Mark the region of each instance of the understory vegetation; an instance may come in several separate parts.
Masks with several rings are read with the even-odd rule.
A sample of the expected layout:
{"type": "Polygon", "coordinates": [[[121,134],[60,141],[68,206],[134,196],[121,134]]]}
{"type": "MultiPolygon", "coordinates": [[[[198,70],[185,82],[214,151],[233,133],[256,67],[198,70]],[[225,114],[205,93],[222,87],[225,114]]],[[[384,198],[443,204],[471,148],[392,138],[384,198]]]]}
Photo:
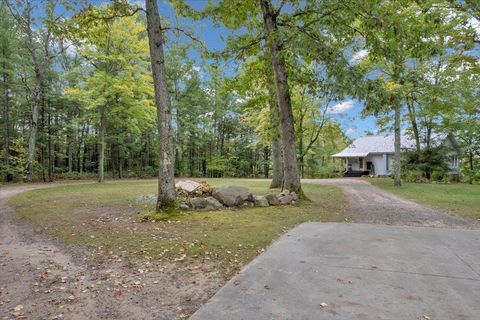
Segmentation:
{"type": "MultiPolygon", "coordinates": [[[[188,263],[192,258],[210,262],[221,268],[223,275],[230,276],[251,260],[275,239],[298,223],[309,221],[344,221],[341,211],[343,194],[339,188],[305,184],[304,191],[312,201],[305,201],[299,206],[271,206],[267,208],[255,208],[209,212],[191,212],[175,214],[158,221],[141,222],[141,216],[146,212],[151,212],[155,207],[155,203],[146,203],[138,200],[142,196],[156,193],[156,184],[154,180],[133,180],[119,182],[107,182],[103,184],[82,184],[63,186],[27,192],[14,197],[9,204],[16,209],[16,218],[32,227],[38,232],[50,235],[69,245],[78,245],[87,249],[91,258],[100,263],[112,257],[127,259],[140,259],[188,263]]],[[[260,180],[208,179],[212,186],[232,185],[248,187],[254,194],[263,195],[280,191],[269,189],[269,180],[260,180]]]]}

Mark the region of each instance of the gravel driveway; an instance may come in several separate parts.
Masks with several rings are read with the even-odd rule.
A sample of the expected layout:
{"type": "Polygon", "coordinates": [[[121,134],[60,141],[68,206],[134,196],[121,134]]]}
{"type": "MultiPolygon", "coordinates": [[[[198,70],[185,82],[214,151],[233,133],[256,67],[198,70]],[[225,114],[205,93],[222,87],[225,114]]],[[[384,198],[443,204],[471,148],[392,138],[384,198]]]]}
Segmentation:
{"type": "Polygon", "coordinates": [[[441,210],[407,200],[372,185],[367,181],[357,178],[340,178],[336,179],[313,179],[303,180],[303,183],[327,185],[331,185],[339,187],[344,191],[348,202],[345,208],[345,213],[353,222],[412,226],[447,227],[476,228],[480,227],[476,222],[456,216],[441,210]]]}

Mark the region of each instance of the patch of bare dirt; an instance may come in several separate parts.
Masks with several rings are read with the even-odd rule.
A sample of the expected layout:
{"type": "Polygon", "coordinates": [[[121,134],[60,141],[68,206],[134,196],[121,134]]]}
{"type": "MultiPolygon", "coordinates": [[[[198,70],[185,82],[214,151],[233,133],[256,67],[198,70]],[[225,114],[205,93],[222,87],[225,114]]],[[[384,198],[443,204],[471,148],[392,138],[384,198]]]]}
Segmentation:
{"type": "Polygon", "coordinates": [[[66,247],[52,239],[48,239],[43,235],[34,233],[23,225],[19,225],[10,218],[12,211],[6,204],[7,199],[18,193],[45,186],[40,184],[0,189],[0,319],[185,319],[210,298],[224,284],[224,280],[212,264],[200,262],[164,263],[151,260],[125,261],[121,257],[113,256],[103,264],[96,264],[94,254],[78,248],[66,247]]]}

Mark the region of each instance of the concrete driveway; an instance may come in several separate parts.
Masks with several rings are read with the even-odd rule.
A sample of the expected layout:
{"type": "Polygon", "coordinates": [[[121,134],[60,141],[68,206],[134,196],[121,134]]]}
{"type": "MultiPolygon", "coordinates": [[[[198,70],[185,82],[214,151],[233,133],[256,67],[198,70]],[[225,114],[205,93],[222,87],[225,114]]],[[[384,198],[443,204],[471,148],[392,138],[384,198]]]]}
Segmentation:
{"type": "Polygon", "coordinates": [[[258,257],[228,283],[205,305],[189,319],[196,320],[268,320],[375,319],[443,319],[447,320],[480,319],[480,230],[472,230],[359,224],[305,223],[285,234],[264,253],[258,257]]]}

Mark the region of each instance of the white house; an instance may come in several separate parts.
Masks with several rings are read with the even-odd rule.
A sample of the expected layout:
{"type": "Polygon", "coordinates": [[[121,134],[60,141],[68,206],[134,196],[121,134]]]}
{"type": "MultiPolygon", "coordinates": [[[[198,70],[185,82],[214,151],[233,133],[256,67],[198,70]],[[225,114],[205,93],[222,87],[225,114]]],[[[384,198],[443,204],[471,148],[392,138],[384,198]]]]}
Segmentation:
{"type": "MultiPolygon", "coordinates": [[[[367,136],[356,139],[352,144],[339,153],[333,155],[334,158],[340,158],[344,160],[345,168],[345,176],[356,176],[367,175],[386,176],[393,173],[394,139],[394,135],[388,136],[367,136]]],[[[438,146],[443,145],[447,146],[450,150],[448,155],[449,161],[448,165],[452,171],[458,172],[459,161],[458,160],[459,149],[453,137],[444,134],[442,135],[434,135],[431,140],[432,145],[438,146]]],[[[408,150],[413,150],[415,147],[415,141],[405,136],[401,136],[401,147],[403,151],[408,150]]]]}

